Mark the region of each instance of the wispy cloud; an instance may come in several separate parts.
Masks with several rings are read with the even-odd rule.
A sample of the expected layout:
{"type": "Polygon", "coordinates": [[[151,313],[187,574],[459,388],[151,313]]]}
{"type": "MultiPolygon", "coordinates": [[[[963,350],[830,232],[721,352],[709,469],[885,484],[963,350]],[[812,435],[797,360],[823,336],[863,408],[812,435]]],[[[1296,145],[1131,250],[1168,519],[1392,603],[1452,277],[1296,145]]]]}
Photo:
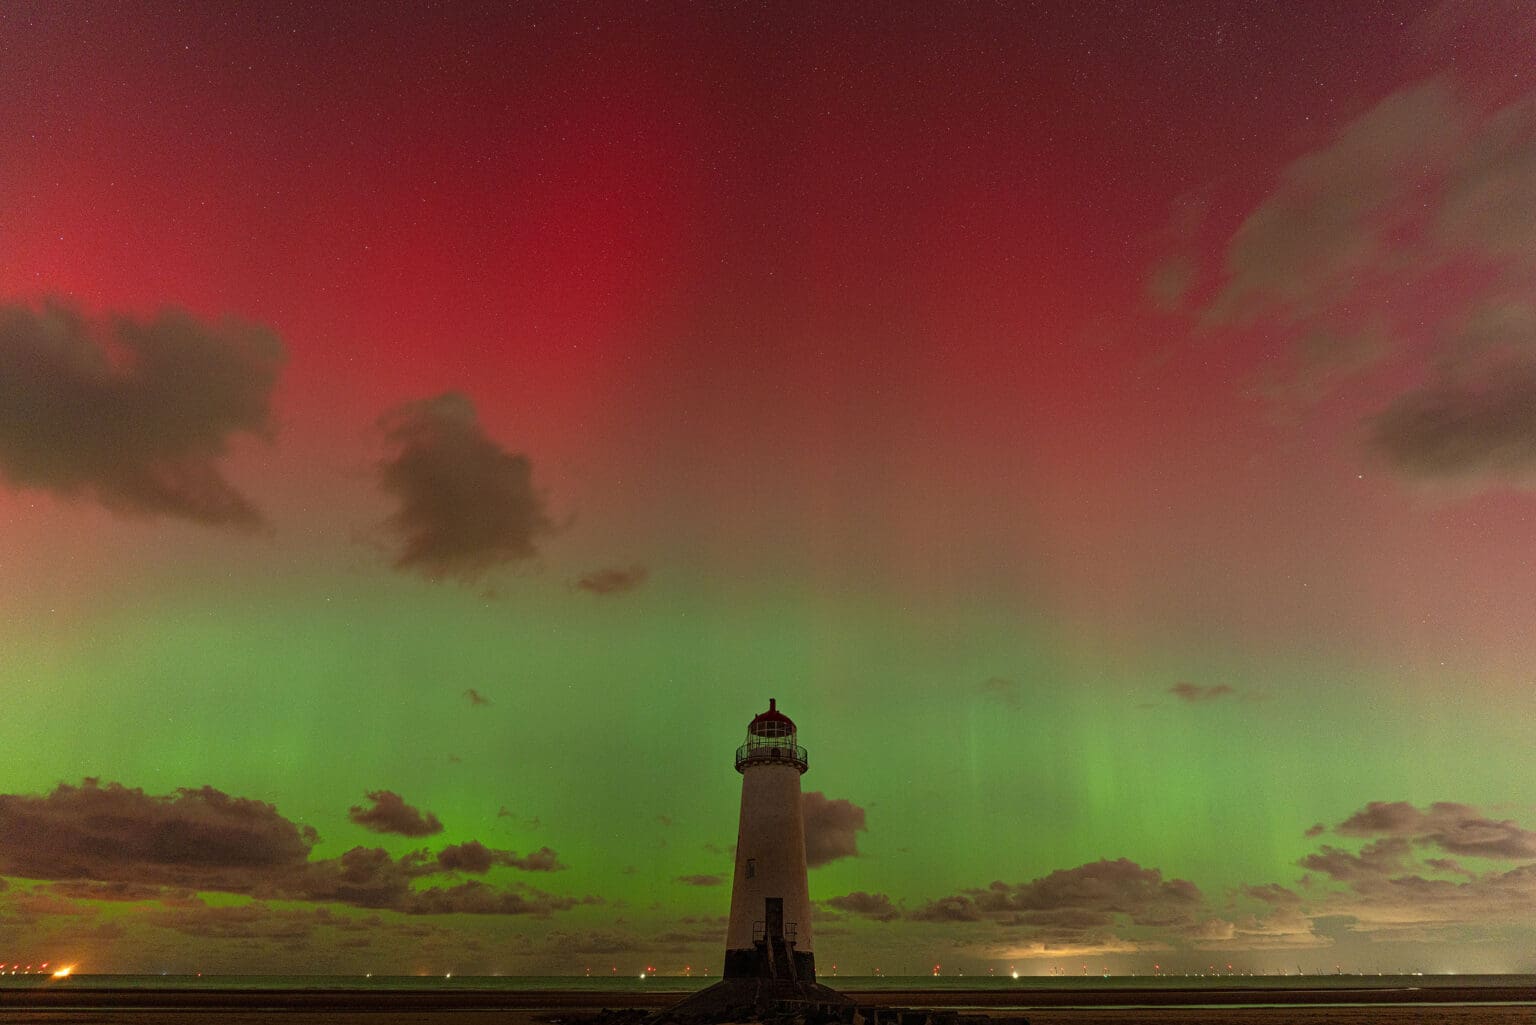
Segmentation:
{"type": "Polygon", "coordinates": [[[1169,688],[1169,693],[1185,702],[1192,703],[1205,702],[1235,695],[1236,691],[1230,686],[1225,684],[1207,685],[1201,685],[1186,681],[1182,681],[1169,688]]]}
{"type": "Polygon", "coordinates": [[[592,571],[581,576],[575,581],[575,587],[579,590],[601,597],[617,595],[630,592],[642,586],[649,579],[649,571],[644,565],[636,565],[626,568],[609,568],[592,571]]]}
{"type": "Polygon", "coordinates": [[[725,881],[724,876],[716,874],[692,874],[677,877],[677,881],[686,885],[698,887],[713,887],[722,885],[725,881]]]}
{"type": "MultiPolygon", "coordinates": [[[[1194,315],[1203,331],[1264,336],[1267,348],[1281,354],[1271,369],[1270,394],[1311,402],[1341,392],[1362,413],[1365,444],[1384,465],[1406,479],[1531,484],[1536,480],[1536,315],[1531,302],[1536,274],[1536,92],[1528,88],[1500,106],[1491,106],[1451,77],[1442,75],[1398,90],[1337,129],[1327,142],[1287,165],[1272,192],[1253,208],[1227,244],[1220,281],[1194,315]]],[[[1161,279],[1154,291],[1185,294],[1161,279]]]]}

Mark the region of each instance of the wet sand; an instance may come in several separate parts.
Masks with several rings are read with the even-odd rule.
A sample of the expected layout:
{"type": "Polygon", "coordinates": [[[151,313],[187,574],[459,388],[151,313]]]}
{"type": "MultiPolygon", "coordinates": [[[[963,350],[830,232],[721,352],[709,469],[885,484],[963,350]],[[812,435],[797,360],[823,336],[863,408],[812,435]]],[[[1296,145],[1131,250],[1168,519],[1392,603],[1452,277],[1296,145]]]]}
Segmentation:
{"type": "MultiPolygon", "coordinates": [[[[1421,1004],[1339,1008],[1312,1006],[1268,1008],[1093,1008],[1014,1011],[1014,1015],[1026,1017],[1030,1025],[1532,1025],[1536,1012],[1531,1005],[1437,1005],[1421,1004]]],[[[244,1025],[550,1025],[550,1015],[524,1010],[331,1011],[325,1012],[241,1007],[182,1011],[97,1009],[85,1011],[71,1010],[5,1011],[0,1017],[7,1025],[161,1025],[168,1022],[180,1025],[213,1021],[244,1025]]]]}
{"type": "Polygon", "coordinates": [[[1155,988],[1106,988],[963,991],[886,991],[866,993],[848,992],[859,1003],[905,1007],[946,1008],[974,1008],[981,1012],[1014,1008],[1154,1007],[1231,1006],[1239,1005],[1400,1004],[1444,1003],[1449,1004],[1501,1003],[1518,1002],[1536,1005],[1536,987],[1506,986],[1434,986],[1392,987],[1267,988],[1260,986],[1187,989],[1155,988]]]}
{"type": "MultiPolygon", "coordinates": [[[[1245,987],[1210,989],[1033,989],[1026,991],[846,991],[859,1004],[887,1007],[944,1008],[998,1017],[1028,1017],[1033,1025],[1222,1025],[1379,1023],[1398,1022],[1414,1025],[1530,1024],[1536,1021],[1536,988],[1494,985],[1381,988],[1272,989],[1245,987]]],[[[199,990],[109,989],[62,986],[0,991],[0,1025],[85,1021],[102,1025],[135,1025],[165,1019],[192,1021],[211,1017],[253,1025],[276,1021],[291,1025],[385,1025],[390,1022],[529,1025],[566,1021],[603,1009],[661,1010],[683,998],[684,992],[599,993],[574,991],[436,990],[199,990]]]]}

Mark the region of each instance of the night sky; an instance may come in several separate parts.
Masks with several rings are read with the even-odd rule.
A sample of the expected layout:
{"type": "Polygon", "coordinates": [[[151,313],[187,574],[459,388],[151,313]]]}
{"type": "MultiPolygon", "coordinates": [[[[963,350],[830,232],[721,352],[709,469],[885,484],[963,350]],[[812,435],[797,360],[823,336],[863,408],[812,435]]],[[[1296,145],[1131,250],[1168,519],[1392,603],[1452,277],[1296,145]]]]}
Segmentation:
{"type": "Polygon", "coordinates": [[[720,972],[740,784],[731,754],[771,695],[800,725],[819,969],[854,974],[1201,970],[1536,971],[1536,12],[1526,2],[834,4],[100,4],[11,1],[0,9],[0,960],[78,962],[82,971],[550,973],[720,972]]]}

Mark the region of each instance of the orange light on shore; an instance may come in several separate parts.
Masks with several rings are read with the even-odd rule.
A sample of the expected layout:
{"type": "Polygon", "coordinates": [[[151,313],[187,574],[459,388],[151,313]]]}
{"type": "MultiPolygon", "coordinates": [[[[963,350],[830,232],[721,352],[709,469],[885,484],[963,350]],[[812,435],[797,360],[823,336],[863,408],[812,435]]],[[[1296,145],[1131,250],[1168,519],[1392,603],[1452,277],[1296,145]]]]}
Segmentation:
{"type": "Polygon", "coordinates": [[[52,978],[60,979],[70,977],[76,965],[65,965],[55,970],[52,974],[52,978]]]}

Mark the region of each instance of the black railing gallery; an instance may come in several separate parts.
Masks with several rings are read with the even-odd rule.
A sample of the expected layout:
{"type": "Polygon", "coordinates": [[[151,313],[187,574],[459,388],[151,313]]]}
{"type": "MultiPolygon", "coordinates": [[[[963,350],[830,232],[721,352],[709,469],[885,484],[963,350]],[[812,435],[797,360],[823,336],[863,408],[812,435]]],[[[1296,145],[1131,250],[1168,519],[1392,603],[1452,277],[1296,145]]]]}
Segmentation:
{"type": "Polygon", "coordinates": [[[806,748],[798,745],[786,744],[784,738],[764,738],[752,737],[736,751],[736,767],[739,771],[748,762],[767,762],[780,761],[799,765],[803,771],[808,764],[806,748]]]}

